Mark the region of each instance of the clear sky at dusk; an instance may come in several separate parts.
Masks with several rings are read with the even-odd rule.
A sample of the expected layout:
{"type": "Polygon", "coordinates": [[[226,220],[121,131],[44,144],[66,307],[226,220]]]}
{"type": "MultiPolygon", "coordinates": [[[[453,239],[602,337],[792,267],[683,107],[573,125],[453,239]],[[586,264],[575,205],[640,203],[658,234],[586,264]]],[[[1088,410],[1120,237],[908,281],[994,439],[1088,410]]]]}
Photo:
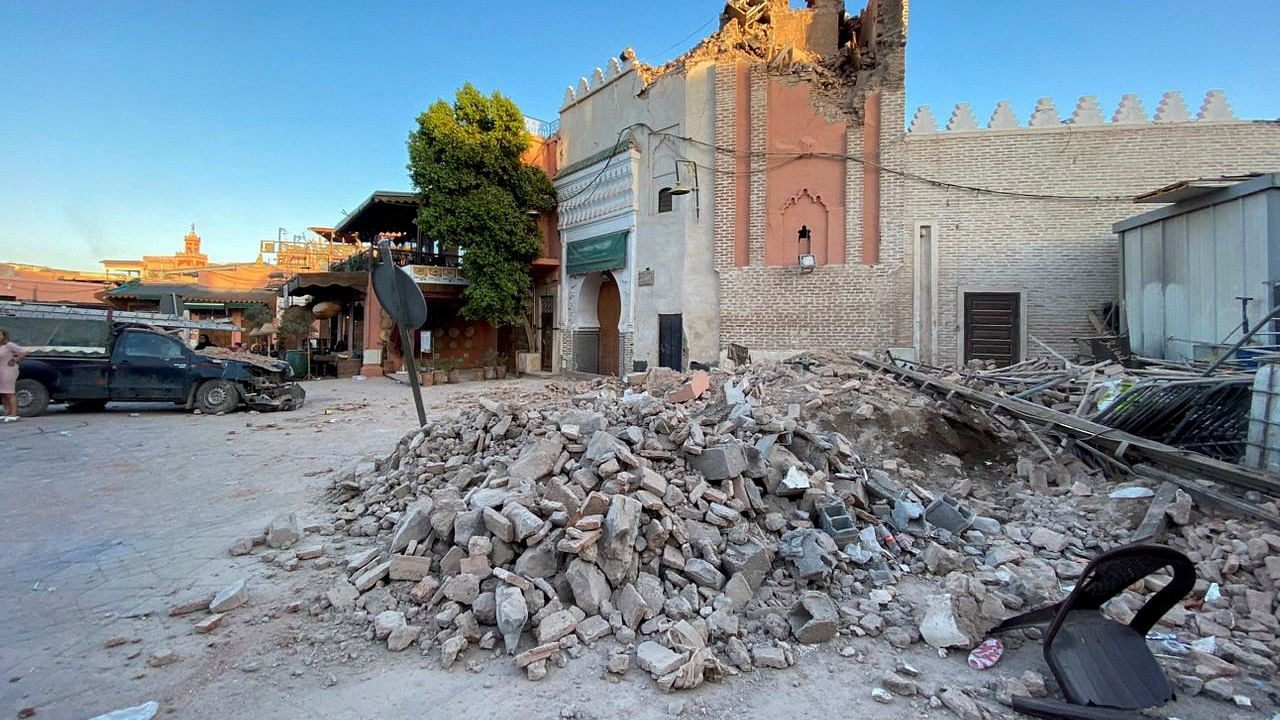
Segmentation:
{"type": "MultiPolygon", "coordinates": [[[[0,260],[96,270],[100,259],[176,252],[188,225],[195,222],[213,261],[252,260],[260,239],[274,238],[278,226],[300,233],[307,225],[331,225],[375,189],[407,189],[405,140],[417,113],[469,79],[483,91],[502,90],[532,116],[554,120],[565,88],[630,45],[644,62],[665,62],[714,29],[721,0],[651,0],[641,3],[559,0],[549,3],[484,2],[260,2],[253,0],[182,2],[6,0],[0,10],[0,260]]],[[[1194,114],[1206,89],[1223,88],[1240,118],[1280,118],[1280,74],[1275,65],[1275,28],[1280,27],[1280,3],[1273,0],[1166,0],[1087,0],[1071,2],[912,0],[908,52],[908,106],[929,104],[942,122],[956,101],[969,101],[983,123],[998,99],[1009,99],[1024,123],[1039,96],[1051,96],[1066,117],[1081,94],[1097,95],[1108,117],[1122,93],[1137,92],[1150,114],[1165,90],[1182,90],[1194,114]]]]}

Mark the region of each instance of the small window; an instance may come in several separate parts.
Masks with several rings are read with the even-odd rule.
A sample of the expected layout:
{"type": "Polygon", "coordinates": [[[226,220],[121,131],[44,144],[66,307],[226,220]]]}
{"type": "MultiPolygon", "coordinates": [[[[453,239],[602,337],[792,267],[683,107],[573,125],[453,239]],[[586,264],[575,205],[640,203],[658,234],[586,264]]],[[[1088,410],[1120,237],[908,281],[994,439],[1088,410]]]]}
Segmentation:
{"type": "Polygon", "coordinates": [[[177,341],[167,337],[151,333],[139,332],[132,332],[125,334],[123,352],[125,357],[165,359],[177,359],[183,356],[182,346],[177,341]]]}
{"type": "Polygon", "coordinates": [[[672,212],[672,188],[666,187],[659,190],[658,197],[658,207],[657,212],[659,213],[672,212]]]}

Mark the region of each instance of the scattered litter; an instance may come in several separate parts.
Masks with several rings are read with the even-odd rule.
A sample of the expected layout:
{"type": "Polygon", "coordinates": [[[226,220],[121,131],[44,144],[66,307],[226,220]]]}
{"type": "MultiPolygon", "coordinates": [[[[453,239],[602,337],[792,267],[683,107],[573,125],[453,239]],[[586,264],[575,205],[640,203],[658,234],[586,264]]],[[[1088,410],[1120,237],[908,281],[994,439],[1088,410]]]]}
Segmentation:
{"type": "Polygon", "coordinates": [[[996,638],[990,638],[985,640],[976,648],[969,653],[967,661],[970,667],[979,670],[986,670],[996,665],[1003,655],[1004,646],[1001,640],[996,638]]]}
{"type": "Polygon", "coordinates": [[[1138,486],[1133,486],[1119,489],[1109,493],[1108,497],[1112,499],[1139,499],[1152,497],[1156,494],[1152,489],[1138,486]]]}
{"type": "Polygon", "coordinates": [[[1219,583],[1215,582],[1209,585],[1204,595],[1204,602],[1211,604],[1216,603],[1222,600],[1222,595],[1219,583]]]}
{"type": "Polygon", "coordinates": [[[113,711],[90,718],[90,720],[150,720],[157,714],[159,707],[158,703],[154,701],[150,701],[138,706],[113,711]]]}

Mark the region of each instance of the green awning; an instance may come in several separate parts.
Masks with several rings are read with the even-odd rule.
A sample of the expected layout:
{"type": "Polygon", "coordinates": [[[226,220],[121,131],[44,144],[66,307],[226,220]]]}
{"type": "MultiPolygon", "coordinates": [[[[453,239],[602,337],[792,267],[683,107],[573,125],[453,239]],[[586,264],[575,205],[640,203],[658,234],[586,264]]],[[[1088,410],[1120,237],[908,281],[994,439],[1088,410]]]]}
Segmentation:
{"type": "Polygon", "coordinates": [[[566,273],[572,275],[623,268],[626,263],[626,239],[629,231],[626,230],[568,243],[566,250],[566,273]]]}

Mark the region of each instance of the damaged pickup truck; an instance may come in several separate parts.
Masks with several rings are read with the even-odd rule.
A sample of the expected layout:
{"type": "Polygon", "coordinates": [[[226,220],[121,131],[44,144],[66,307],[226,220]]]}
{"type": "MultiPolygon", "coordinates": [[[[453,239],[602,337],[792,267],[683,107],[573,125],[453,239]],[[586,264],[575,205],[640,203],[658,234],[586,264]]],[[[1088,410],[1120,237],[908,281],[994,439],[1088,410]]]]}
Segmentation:
{"type": "Polygon", "coordinates": [[[16,390],[20,416],[34,416],[43,413],[51,402],[67,404],[72,411],[98,411],[111,401],[140,402],[171,402],[209,415],[230,412],[243,405],[256,410],[291,410],[303,406],[306,391],[294,381],[292,371],[286,363],[271,358],[213,348],[196,351],[168,333],[153,328],[126,326],[111,331],[105,351],[81,352],[35,349],[21,364],[16,390]]]}

